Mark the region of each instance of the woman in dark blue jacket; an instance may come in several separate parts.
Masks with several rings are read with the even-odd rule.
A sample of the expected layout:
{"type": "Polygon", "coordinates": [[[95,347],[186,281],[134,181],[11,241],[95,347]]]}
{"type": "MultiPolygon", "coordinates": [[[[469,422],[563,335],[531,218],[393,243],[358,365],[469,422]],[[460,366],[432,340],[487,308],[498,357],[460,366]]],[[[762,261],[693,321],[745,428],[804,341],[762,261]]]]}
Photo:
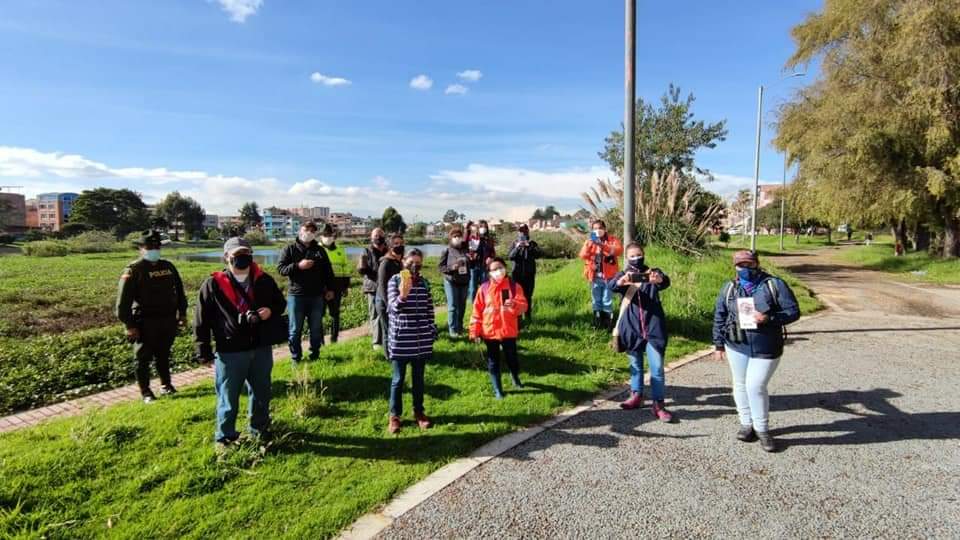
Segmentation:
{"type": "Polygon", "coordinates": [[[607,284],[609,289],[622,295],[620,313],[614,333],[618,351],[625,351],[630,362],[631,382],[631,396],[620,405],[624,409],[636,409],[642,406],[643,378],[643,360],[645,352],[650,369],[652,398],[651,410],[656,417],[664,422],[672,422],[672,414],[666,410],[664,402],[665,384],[663,361],[668,338],[664,311],[658,293],[670,286],[670,278],[659,269],[651,269],[645,265],[643,247],[636,243],[630,243],[626,249],[628,263],[626,269],[616,274],[607,284]]]}
{"type": "Polygon", "coordinates": [[[737,434],[739,441],[750,442],[758,438],[764,451],[773,452],[777,446],[768,431],[769,398],[767,385],[777,367],[784,348],[784,326],[797,320],[800,315],[798,304],[792,291],[783,281],[768,274],[760,269],[757,253],[752,251],[738,251],[734,255],[736,278],[721,288],[716,303],[713,330],[713,340],[718,360],[726,359],[729,363],[733,380],[734,395],[741,426],[737,434]]]}

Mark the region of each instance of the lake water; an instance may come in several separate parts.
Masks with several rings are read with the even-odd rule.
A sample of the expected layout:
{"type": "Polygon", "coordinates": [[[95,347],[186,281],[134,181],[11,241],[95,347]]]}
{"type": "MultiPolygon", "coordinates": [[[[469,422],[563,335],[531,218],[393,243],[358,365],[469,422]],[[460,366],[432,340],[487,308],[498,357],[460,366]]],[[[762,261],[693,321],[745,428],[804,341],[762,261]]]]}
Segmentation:
{"type": "MultiPolygon", "coordinates": [[[[223,252],[219,250],[200,252],[181,254],[176,257],[178,260],[195,261],[205,261],[212,262],[221,261],[223,256],[223,252]]],[[[282,247],[273,247],[254,251],[254,258],[257,263],[263,265],[275,265],[278,261],[282,247]]],[[[440,244],[424,244],[426,245],[407,246],[408,250],[414,247],[421,250],[426,257],[438,257],[447,246],[440,244]]],[[[365,248],[351,246],[345,248],[348,257],[358,262],[365,248]]]]}

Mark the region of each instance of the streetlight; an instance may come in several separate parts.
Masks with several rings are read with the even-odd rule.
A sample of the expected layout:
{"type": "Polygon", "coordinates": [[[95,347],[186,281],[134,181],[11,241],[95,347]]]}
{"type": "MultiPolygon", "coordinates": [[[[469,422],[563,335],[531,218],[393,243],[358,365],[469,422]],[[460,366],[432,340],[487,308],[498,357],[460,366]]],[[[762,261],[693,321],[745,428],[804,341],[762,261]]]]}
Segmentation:
{"type": "MultiPolygon", "coordinates": [[[[758,204],[759,188],[760,155],[761,137],[763,95],[764,87],[761,83],[758,90],[758,103],[757,114],[756,137],[755,170],[754,187],[752,199],[751,226],[751,250],[756,251],[756,246],[757,229],[756,218],[758,204]]],[[[796,72],[780,78],[779,83],[786,79],[805,75],[805,72],[796,72]]]]}
{"type": "Polygon", "coordinates": [[[624,230],[623,241],[625,245],[632,241],[634,225],[634,205],[635,171],[634,155],[635,151],[635,81],[636,41],[635,37],[636,27],[636,0],[625,0],[625,61],[624,160],[624,175],[623,220],[624,230]]]}

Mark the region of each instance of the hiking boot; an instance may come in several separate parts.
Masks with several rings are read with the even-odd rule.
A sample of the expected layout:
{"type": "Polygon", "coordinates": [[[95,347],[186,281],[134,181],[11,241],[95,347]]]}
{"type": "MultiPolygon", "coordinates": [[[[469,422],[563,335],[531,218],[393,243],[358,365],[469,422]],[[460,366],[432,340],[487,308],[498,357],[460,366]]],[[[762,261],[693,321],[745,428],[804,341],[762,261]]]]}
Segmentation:
{"type": "Polygon", "coordinates": [[[752,426],[753,425],[741,425],[741,426],[737,433],[736,438],[743,442],[754,442],[756,439],[756,435],[752,426]]]}
{"type": "Polygon", "coordinates": [[[762,449],[766,452],[776,452],[778,448],[776,443],[772,436],[768,432],[764,431],[764,432],[757,431],[756,435],[760,442],[762,449]]]}
{"type": "Polygon", "coordinates": [[[663,399],[658,401],[654,401],[651,405],[651,411],[655,417],[661,421],[661,422],[668,423],[672,422],[673,416],[670,412],[666,410],[665,405],[663,399]]]}
{"type": "Polygon", "coordinates": [[[596,329],[600,329],[602,326],[602,320],[601,313],[603,312],[598,311],[594,311],[593,327],[596,329]]]}
{"type": "Polygon", "coordinates": [[[398,433],[401,429],[401,419],[397,416],[391,416],[389,420],[388,427],[388,433],[394,434],[398,433]]]}
{"type": "Polygon", "coordinates": [[[152,391],[148,390],[148,391],[142,394],[142,399],[144,404],[150,404],[156,401],[156,397],[153,393],[152,391]]]}
{"type": "Polygon", "coordinates": [[[314,362],[319,360],[320,356],[320,351],[311,351],[309,354],[308,360],[314,362]]]}
{"type": "Polygon", "coordinates": [[[421,412],[422,413],[415,413],[414,417],[420,429],[424,430],[428,429],[433,426],[431,421],[425,414],[421,412]]]}
{"type": "Polygon", "coordinates": [[[637,392],[631,392],[630,397],[626,400],[620,404],[620,408],[627,410],[632,410],[641,407],[642,403],[642,394],[637,392]]]}
{"type": "Polygon", "coordinates": [[[493,387],[495,399],[504,399],[503,390],[500,377],[498,374],[488,373],[493,387]]]}
{"type": "Polygon", "coordinates": [[[171,384],[161,385],[160,392],[161,395],[171,395],[177,393],[177,389],[171,384]]]}

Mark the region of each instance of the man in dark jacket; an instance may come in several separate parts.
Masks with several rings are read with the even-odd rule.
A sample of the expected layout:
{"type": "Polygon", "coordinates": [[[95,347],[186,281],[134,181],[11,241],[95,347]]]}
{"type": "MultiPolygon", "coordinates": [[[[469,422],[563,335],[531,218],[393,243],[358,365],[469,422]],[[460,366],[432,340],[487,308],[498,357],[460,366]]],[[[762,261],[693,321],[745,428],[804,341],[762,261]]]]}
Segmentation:
{"type": "Polygon", "coordinates": [[[513,261],[512,279],[520,285],[528,302],[528,307],[524,315],[524,321],[528,323],[532,321],[533,301],[536,273],[536,259],[541,257],[542,253],[537,243],[530,238],[528,225],[520,225],[517,238],[509,251],[508,258],[513,261]]]}
{"type": "Polygon", "coordinates": [[[447,309],[448,331],[451,338],[457,338],[464,333],[463,325],[470,279],[468,255],[468,251],[463,244],[463,230],[457,226],[452,228],[448,234],[448,247],[444,249],[440,256],[439,263],[439,270],[443,277],[444,290],[447,302],[447,309]]]}
{"type": "Polygon", "coordinates": [[[641,408],[643,401],[643,361],[645,353],[650,371],[652,400],[651,411],[655,417],[664,422],[672,422],[672,414],[665,409],[665,389],[664,357],[668,338],[665,313],[658,294],[670,286],[670,278],[658,268],[649,268],[645,263],[645,255],[642,246],[633,242],[626,247],[627,263],[625,270],[617,273],[607,283],[611,290],[623,295],[619,315],[614,332],[618,350],[626,352],[630,363],[631,381],[631,396],[619,406],[627,410],[641,408]]]}
{"type": "Polygon", "coordinates": [[[389,239],[390,250],[381,258],[378,269],[377,284],[377,294],[376,298],[380,330],[385,345],[388,337],[389,319],[387,308],[388,285],[390,278],[399,273],[403,268],[402,260],[405,252],[404,236],[399,233],[392,233],[389,239]]]}
{"type": "Polygon", "coordinates": [[[309,323],[310,359],[317,360],[324,339],[322,319],[324,311],[324,301],[334,298],[332,286],[334,275],[329,259],[324,249],[316,242],[317,226],[312,220],[302,224],[297,240],[283,248],[277,268],[279,273],[289,279],[287,306],[289,317],[289,346],[291,354],[291,360],[295,363],[302,359],[302,333],[305,320],[309,323]]]}
{"type": "Polygon", "coordinates": [[[715,358],[728,361],[733,379],[734,397],[740,419],[740,428],[737,434],[739,441],[750,442],[759,438],[763,450],[773,452],[778,448],[768,430],[769,400],[767,385],[777,367],[784,348],[784,326],[797,320],[800,316],[799,306],[793,293],[785,282],[768,274],[760,268],[757,252],[744,250],[734,253],[735,279],[722,286],[716,301],[713,331],[713,342],[716,348],[715,358]]]}
{"type": "Polygon", "coordinates": [[[274,317],[281,317],[285,306],[283,295],[273,278],[264,272],[254,263],[250,244],[243,239],[234,237],[227,240],[224,247],[228,268],[210,275],[201,286],[195,312],[194,325],[196,354],[201,363],[208,364],[215,361],[215,385],[217,397],[217,418],[215,436],[218,450],[225,450],[240,436],[235,427],[238,411],[240,394],[245,382],[249,393],[250,432],[255,438],[269,437],[270,416],[269,407],[271,396],[272,346],[262,336],[267,321],[274,317]],[[216,346],[216,355],[211,344],[211,333],[216,346]]]}
{"type": "Polygon", "coordinates": [[[160,258],[161,236],[158,231],[148,230],[143,233],[139,242],[141,258],[127,266],[120,277],[116,311],[117,318],[125,325],[128,340],[132,343],[137,366],[136,377],[144,403],[151,403],[156,399],[150,387],[150,362],[155,361],[158,374],[161,381],[161,394],[171,394],[176,392],[171,380],[170,367],[170,355],[178,330],[186,321],[187,302],[182,281],[173,263],[160,258]]]}
{"type": "Polygon", "coordinates": [[[388,249],[384,232],[379,226],[371,231],[370,244],[364,251],[359,261],[358,272],[363,276],[362,291],[366,297],[368,310],[368,322],[370,326],[373,348],[378,349],[382,347],[384,337],[381,331],[379,315],[376,304],[378,269],[381,258],[386,254],[388,249]]]}

